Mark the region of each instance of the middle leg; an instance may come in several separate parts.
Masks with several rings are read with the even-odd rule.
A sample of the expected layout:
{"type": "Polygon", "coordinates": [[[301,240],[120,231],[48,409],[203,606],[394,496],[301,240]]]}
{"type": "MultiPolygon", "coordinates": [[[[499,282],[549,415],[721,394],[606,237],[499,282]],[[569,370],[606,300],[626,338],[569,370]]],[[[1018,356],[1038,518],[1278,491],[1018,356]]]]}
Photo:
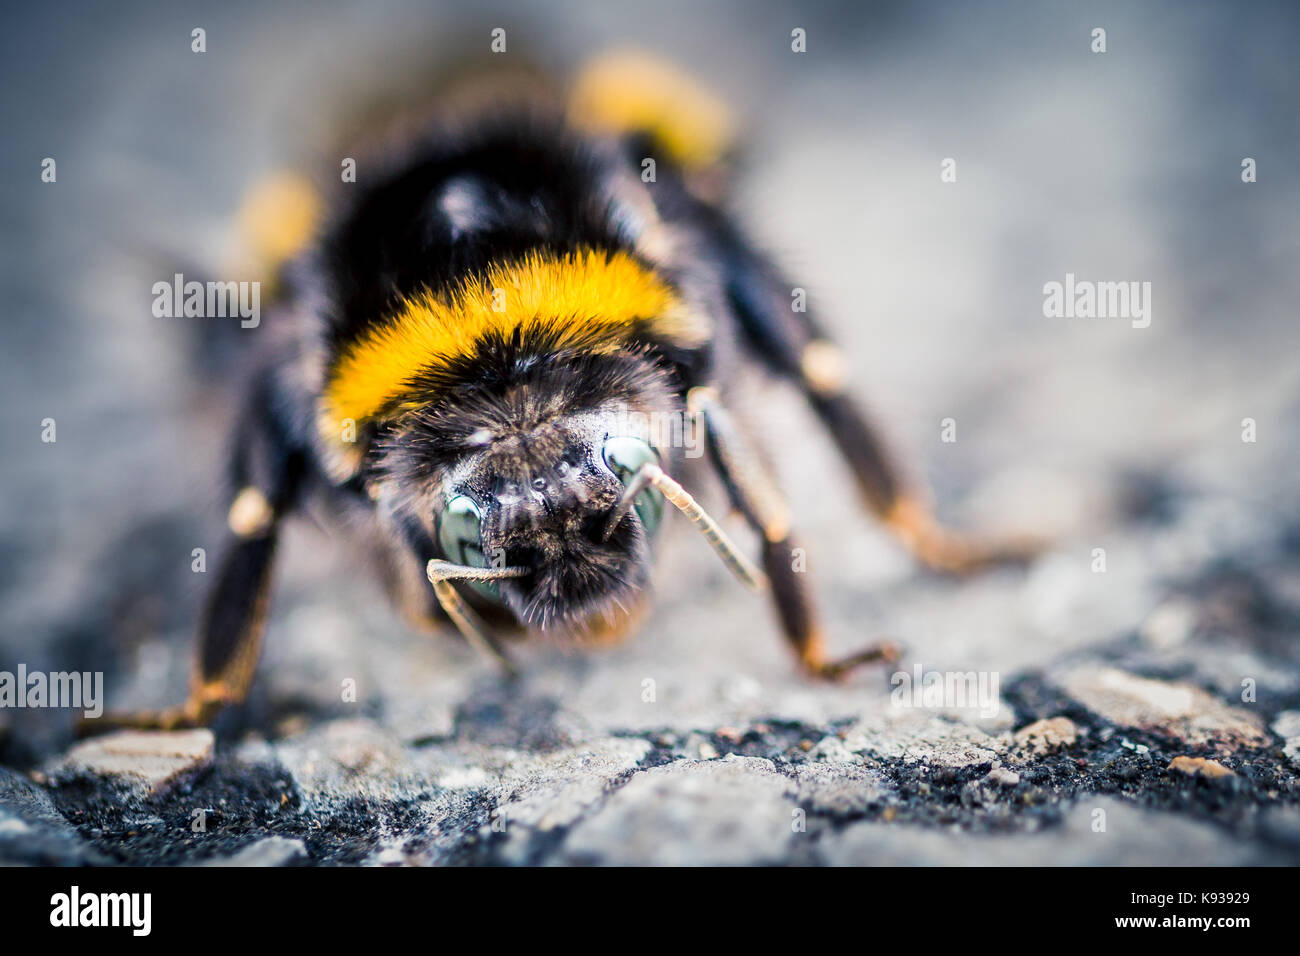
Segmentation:
{"type": "Polygon", "coordinates": [[[702,417],[712,458],[732,502],[762,538],[762,561],[771,589],[774,606],[785,635],[795,651],[802,667],[813,676],[830,680],[843,676],[858,666],[871,662],[896,660],[900,649],[891,642],[880,642],[836,661],[828,658],[823,630],[807,578],[798,559],[799,547],[791,532],[788,507],[769,469],[712,389],[696,388],[688,396],[688,411],[702,417]]]}

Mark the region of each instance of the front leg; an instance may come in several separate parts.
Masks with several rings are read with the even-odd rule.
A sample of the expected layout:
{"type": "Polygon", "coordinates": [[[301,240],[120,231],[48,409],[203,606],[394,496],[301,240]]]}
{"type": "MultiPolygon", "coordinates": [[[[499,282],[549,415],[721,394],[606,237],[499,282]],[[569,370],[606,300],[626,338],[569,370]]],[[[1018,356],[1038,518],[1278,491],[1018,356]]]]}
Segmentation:
{"type": "Polygon", "coordinates": [[[162,710],[109,714],[79,723],[78,732],[84,736],[115,728],[172,729],[209,724],[223,708],[246,701],[259,657],[268,610],[273,568],[281,522],[295,504],[303,476],[305,459],[275,415],[274,378],[265,373],[252,379],[249,400],[236,427],[230,466],[231,487],[236,488],[227,515],[228,535],[222,547],[220,562],[201,613],[195,659],[191,672],[189,695],[183,704],[162,710]]]}

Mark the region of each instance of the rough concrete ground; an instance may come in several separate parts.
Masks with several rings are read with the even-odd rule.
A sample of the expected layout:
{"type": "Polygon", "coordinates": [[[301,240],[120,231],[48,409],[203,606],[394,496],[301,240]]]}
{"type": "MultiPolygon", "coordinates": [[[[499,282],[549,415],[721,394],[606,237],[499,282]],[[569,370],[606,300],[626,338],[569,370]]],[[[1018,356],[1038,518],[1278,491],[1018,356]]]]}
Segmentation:
{"type": "MultiPolygon", "coordinates": [[[[28,779],[6,770],[1,794],[0,857],[22,862],[439,863],[993,863],[1275,863],[1300,861],[1300,671],[1294,651],[1296,558],[1293,542],[1258,564],[1216,570],[1174,587],[1133,632],[1002,675],[997,713],[896,705],[885,676],[866,674],[843,686],[811,686],[793,675],[769,628],[706,624],[697,604],[671,601],[635,644],[591,659],[537,651],[517,685],[487,674],[467,651],[350,620],[357,611],[281,606],[248,729],[231,728],[215,752],[207,733],[105,737],[42,761],[28,779]],[[721,655],[686,639],[691,618],[714,633],[721,655]],[[359,702],[343,704],[339,690],[344,679],[358,680],[359,702]],[[1242,681],[1254,681],[1255,700],[1242,701],[1242,681]]],[[[994,579],[961,584],[908,580],[898,599],[972,601],[971,593],[1000,585],[994,579]]],[[[720,614],[735,597],[720,579],[709,590],[720,614]]],[[[1023,593],[1023,575],[1008,573],[1001,585],[1023,593]]]]}
{"type": "MultiPolygon", "coordinates": [[[[663,543],[655,612],[632,644],[594,655],[526,648],[521,681],[504,685],[463,646],[408,633],[325,530],[302,521],[290,533],[255,696],[242,722],[221,726],[219,738],[117,738],[71,748],[68,712],[0,711],[0,861],[76,863],[993,863],[1291,863],[1300,860],[1300,504],[1295,495],[1300,386],[1296,355],[1297,131],[1279,120],[1279,91],[1294,89],[1294,27],[1215,9],[1176,18],[1170,8],[1106,11],[1113,52],[1091,58],[1080,40],[1093,24],[1063,7],[943,16],[895,7],[884,17],[827,8],[806,14],[816,45],[796,66],[786,60],[782,8],[737,18],[718,9],[558,16],[547,41],[577,56],[635,33],[696,67],[761,120],[743,198],[753,230],[776,251],[848,350],[860,391],[955,525],[1048,533],[1054,546],[1029,567],[955,581],[921,572],[859,509],[831,449],[792,395],[761,382],[744,408],[773,452],[793,499],[836,649],[889,635],[907,648],[899,670],[997,677],[996,707],[895,706],[888,672],[863,672],[844,685],[816,686],[796,676],[766,608],[733,584],[696,537],[673,525],[663,543]],[[1042,318],[1042,285],[1065,275],[1154,283],[1152,325],[1042,318]],[[1239,182],[1243,155],[1260,158],[1260,182],[1239,182]],[[939,159],[958,157],[958,183],[939,183],[939,159]],[[1258,441],[1242,442],[1244,418],[1258,423],[1258,441]],[[957,442],[940,441],[945,418],[956,421],[957,442]]],[[[0,265],[12,290],[3,382],[5,508],[0,668],[104,670],[112,707],[171,704],[184,688],[189,634],[204,576],[191,573],[191,549],[212,546],[223,405],[196,383],[185,331],[148,315],[155,246],[198,256],[221,245],[226,213],[256,174],[285,160],[285,116],[295,132],[343,32],[360,62],[375,62],[411,10],[364,18],[323,7],[309,20],[233,4],[209,24],[225,40],[197,63],[166,40],[190,29],[187,12],[124,18],[139,28],[118,33],[88,8],[80,27],[34,20],[4,62],[16,76],[80,50],[82,66],[18,104],[5,92],[14,135],[62,158],[56,191],[7,176],[4,207],[27,236],[0,265]],[[57,418],[58,443],[40,444],[38,422],[57,418]]]]}

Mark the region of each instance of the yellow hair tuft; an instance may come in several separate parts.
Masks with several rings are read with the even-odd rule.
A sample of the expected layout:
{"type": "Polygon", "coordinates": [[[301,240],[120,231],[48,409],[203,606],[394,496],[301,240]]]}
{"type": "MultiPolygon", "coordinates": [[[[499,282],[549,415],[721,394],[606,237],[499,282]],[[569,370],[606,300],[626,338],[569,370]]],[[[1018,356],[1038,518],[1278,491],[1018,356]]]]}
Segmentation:
{"type": "Polygon", "coordinates": [[[585,128],[618,132],[644,131],[656,139],[676,162],[688,168],[711,165],[722,159],[735,138],[736,123],[726,104],[674,67],[649,55],[632,51],[615,51],[593,60],[580,74],[570,98],[570,116],[574,123],[585,128]]]}
{"type": "Polygon", "coordinates": [[[259,182],[245,197],[238,214],[240,230],[250,251],[263,271],[270,274],[308,245],[322,217],[322,202],[315,189],[305,177],[292,172],[279,172],[259,182]]]}

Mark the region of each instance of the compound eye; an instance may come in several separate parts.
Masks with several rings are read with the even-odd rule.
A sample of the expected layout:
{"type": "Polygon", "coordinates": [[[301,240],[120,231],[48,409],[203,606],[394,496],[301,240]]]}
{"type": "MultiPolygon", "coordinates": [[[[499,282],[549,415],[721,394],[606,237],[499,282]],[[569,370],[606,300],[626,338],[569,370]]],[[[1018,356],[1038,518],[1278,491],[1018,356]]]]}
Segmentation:
{"type": "Polygon", "coordinates": [[[450,500],[438,520],[438,537],[444,556],[452,562],[475,567],[486,567],[486,562],[481,540],[482,513],[474,500],[464,495],[457,495],[450,500]]]}
{"type": "MultiPolygon", "coordinates": [[[[482,517],[480,508],[474,500],[464,495],[456,495],[451,499],[437,521],[438,540],[446,560],[473,567],[487,567],[488,563],[482,544],[482,517]]],[[[467,587],[487,598],[499,601],[498,585],[494,582],[470,582],[467,587]]]]}
{"type": "MultiPolygon", "coordinates": [[[[658,455],[648,443],[639,439],[625,436],[616,436],[607,439],[603,449],[603,456],[605,463],[612,473],[626,486],[641,467],[647,463],[658,463],[658,455]]],[[[636,497],[634,507],[647,533],[653,533],[662,519],[665,502],[658,490],[648,489],[636,497]]]]}

